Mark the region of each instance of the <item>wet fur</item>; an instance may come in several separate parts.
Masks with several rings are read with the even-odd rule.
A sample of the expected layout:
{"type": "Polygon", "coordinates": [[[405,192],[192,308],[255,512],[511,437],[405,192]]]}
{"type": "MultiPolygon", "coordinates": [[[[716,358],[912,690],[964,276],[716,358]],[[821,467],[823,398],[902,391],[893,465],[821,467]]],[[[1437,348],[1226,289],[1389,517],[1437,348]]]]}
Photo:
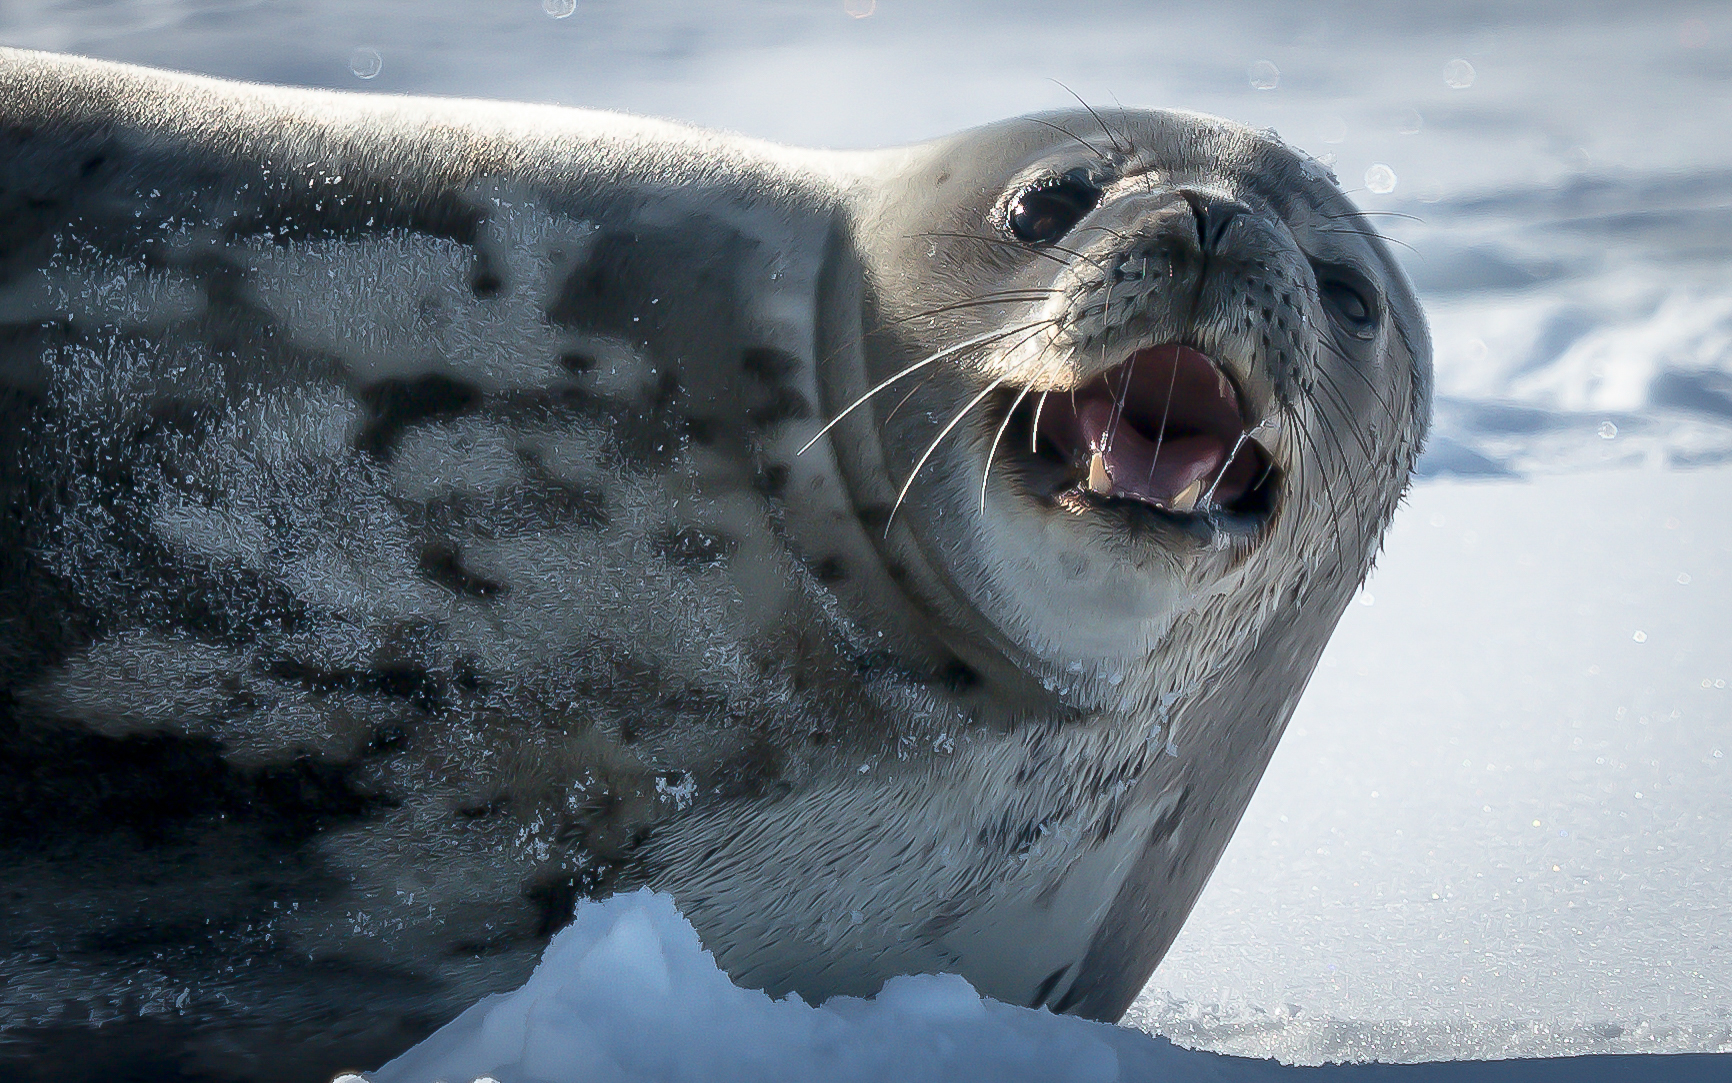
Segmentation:
{"type": "MultiPolygon", "coordinates": [[[[1263,336],[1271,321],[1125,300],[1119,325],[1099,297],[1127,242],[1101,230],[1083,259],[1053,261],[970,241],[1008,177],[1043,156],[1092,153],[1147,190],[1151,240],[1186,227],[1147,170],[1157,160],[1227,186],[1249,178],[1274,221],[1348,208],[1313,168],[1275,142],[1225,123],[1167,113],[1013,122],[913,149],[858,155],[800,152],[638,119],[539,107],[358,97],[254,88],[7,50],[0,58],[0,565],[0,872],[9,906],[0,1031],[25,1064],[155,1064],[207,1078],[311,1078],[385,1059],[480,996],[518,983],[579,899],[641,884],[671,891],[735,980],[781,992],[867,994],[896,972],[955,969],[997,998],[1114,1019],[1154,968],[1212,868],[1398,498],[1424,430],[1429,350],[1413,299],[1380,244],[1344,240],[1389,289],[1380,369],[1351,372],[1323,338],[1263,336]],[[933,439],[993,379],[1042,391],[1117,360],[1124,343],[1187,319],[1238,352],[1276,411],[1290,489],[1263,539],[1196,553],[1028,501],[1013,463],[982,469],[1001,417],[983,407],[933,439]],[[814,443],[824,422],[919,358],[1019,320],[1040,331],[934,362],[899,410],[875,396],[814,443]],[[1021,283],[1048,293],[1001,309],[974,302],[1021,283]]],[[[1222,306],[1276,281],[1250,270],[1222,306]]]]}

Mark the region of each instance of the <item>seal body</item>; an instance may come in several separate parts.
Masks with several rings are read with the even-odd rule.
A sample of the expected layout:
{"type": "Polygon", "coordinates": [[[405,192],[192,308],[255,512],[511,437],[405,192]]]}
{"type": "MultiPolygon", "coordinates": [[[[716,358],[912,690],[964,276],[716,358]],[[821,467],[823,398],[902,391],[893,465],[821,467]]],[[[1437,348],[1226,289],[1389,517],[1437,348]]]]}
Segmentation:
{"type": "Polygon", "coordinates": [[[1000,1000],[1116,1019],[1161,958],[1226,843],[1337,618],[1366,571],[1422,442],[1430,353],[1418,308],[1396,264],[1323,170],[1270,137],[1210,117],[1158,112],[1046,114],[884,153],[810,153],[631,118],[542,107],[340,95],[253,87],[7,50],[0,61],[0,691],[7,938],[0,1055],[64,1070],[150,1065],[203,1078],[310,1079],[386,1059],[479,997],[518,984],[579,899],[644,885],[671,892],[737,982],[810,997],[869,993],[894,973],[953,970],[1000,1000]]]}

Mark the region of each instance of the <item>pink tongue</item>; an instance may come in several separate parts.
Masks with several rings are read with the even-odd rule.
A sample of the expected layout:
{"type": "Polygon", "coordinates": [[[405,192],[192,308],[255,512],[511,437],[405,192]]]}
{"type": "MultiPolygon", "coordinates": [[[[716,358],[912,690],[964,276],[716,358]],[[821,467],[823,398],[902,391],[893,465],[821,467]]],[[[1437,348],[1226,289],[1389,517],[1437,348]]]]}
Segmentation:
{"type": "Polygon", "coordinates": [[[1110,496],[1135,498],[1162,508],[1171,508],[1176,498],[1199,479],[1206,490],[1222,467],[1228,450],[1222,440],[1206,434],[1177,437],[1168,435],[1157,444],[1120,419],[1115,427],[1116,406],[1108,399],[1091,397],[1087,402],[1078,402],[1077,415],[1086,447],[1102,453],[1107,474],[1111,481],[1110,496]],[[1114,430],[1109,444],[1106,435],[1110,426],[1114,430]]]}

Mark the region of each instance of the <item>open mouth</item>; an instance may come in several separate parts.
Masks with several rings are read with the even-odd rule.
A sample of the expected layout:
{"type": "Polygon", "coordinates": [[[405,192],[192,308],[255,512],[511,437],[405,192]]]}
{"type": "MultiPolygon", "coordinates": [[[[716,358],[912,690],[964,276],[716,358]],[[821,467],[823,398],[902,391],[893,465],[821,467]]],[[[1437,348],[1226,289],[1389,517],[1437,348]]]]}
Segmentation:
{"type": "Polygon", "coordinates": [[[1028,414],[1022,425],[1037,458],[1058,469],[1051,494],[1064,504],[1115,504],[1152,509],[1162,517],[1191,523],[1233,517],[1255,526],[1273,507],[1280,480],[1269,454],[1250,436],[1240,396],[1229,378],[1207,356],[1189,347],[1171,344],[1140,349],[1123,363],[1072,392],[1028,397],[1018,414],[1028,414]]]}

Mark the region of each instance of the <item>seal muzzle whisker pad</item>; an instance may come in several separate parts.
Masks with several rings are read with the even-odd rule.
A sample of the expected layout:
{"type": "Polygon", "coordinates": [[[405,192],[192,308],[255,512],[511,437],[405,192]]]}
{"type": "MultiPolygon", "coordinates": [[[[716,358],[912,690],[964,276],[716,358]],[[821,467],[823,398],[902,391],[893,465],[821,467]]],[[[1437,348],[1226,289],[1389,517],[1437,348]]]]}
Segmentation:
{"type": "Polygon", "coordinates": [[[223,1078],[294,1079],[385,1059],[480,997],[518,984],[578,901],[644,885],[671,894],[735,981],[775,993],[871,995],[890,975],[950,970],[997,999],[1112,1020],[1129,1004],[1176,933],[1238,820],[1337,618],[1367,571],[1420,447],[1428,414],[1429,340],[1412,291],[1387,250],[1321,167],[1269,135],[1199,114],[1125,110],[1107,133],[1082,112],[1010,120],[918,146],[865,154],[803,151],[632,117],[537,106],[362,96],[252,86],[0,49],[0,485],[5,487],[0,635],[11,962],[0,1000],[6,1056],[38,1056],[81,1026],[79,1051],[123,1063],[147,1050],[223,1078]]]}

